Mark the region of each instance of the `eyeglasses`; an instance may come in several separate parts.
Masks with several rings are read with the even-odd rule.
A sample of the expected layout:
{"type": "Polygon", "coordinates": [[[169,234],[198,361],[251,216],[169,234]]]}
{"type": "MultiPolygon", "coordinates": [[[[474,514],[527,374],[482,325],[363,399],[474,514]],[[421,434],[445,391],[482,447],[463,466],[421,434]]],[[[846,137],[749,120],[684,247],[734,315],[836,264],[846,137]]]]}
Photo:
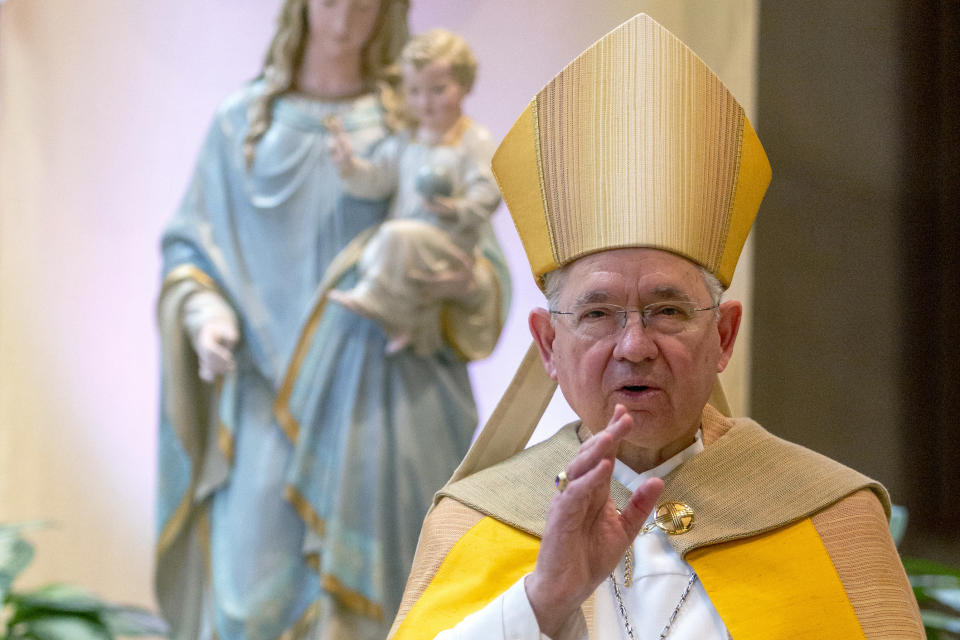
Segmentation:
{"type": "Polygon", "coordinates": [[[662,334],[670,335],[680,333],[691,329],[697,312],[712,310],[717,308],[719,304],[699,309],[694,303],[685,301],[663,301],[646,305],[639,309],[628,309],[615,304],[599,303],[588,303],[576,306],[570,311],[549,310],[551,314],[566,316],[573,331],[583,337],[593,339],[602,339],[619,334],[626,327],[627,313],[639,313],[641,322],[644,328],[662,334]]]}

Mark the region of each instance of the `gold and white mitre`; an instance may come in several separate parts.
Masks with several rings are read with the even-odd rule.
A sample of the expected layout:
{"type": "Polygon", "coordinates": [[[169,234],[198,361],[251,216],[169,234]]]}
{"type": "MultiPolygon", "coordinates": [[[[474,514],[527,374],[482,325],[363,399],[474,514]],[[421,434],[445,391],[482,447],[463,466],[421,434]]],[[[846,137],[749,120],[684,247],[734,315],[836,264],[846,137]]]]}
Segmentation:
{"type": "Polygon", "coordinates": [[[717,76],[688,46],[650,17],[641,13],[608,33],[570,63],[534,97],[500,145],[493,159],[493,171],[521,238],[533,273],[542,288],[542,275],[592,252],[624,247],[650,247],[671,251],[706,267],[726,288],[730,284],[737,261],[771,177],[769,161],[743,109],[717,76]]]}
{"type": "MultiPolygon", "coordinates": [[[[497,149],[491,165],[527,253],[533,274],[542,290],[544,274],[594,252],[627,247],[648,247],[670,251],[704,266],[727,288],[772,174],[767,157],[742,107],[714,73],[689,47],[647,15],[639,14],[608,33],[570,63],[534,97],[497,149]]],[[[526,445],[557,385],[546,376],[537,352],[532,345],[499,404],[453,476],[452,482],[510,457],[526,445]]],[[[719,383],[710,401],[723,412],[728,413],[719,383]]]]}

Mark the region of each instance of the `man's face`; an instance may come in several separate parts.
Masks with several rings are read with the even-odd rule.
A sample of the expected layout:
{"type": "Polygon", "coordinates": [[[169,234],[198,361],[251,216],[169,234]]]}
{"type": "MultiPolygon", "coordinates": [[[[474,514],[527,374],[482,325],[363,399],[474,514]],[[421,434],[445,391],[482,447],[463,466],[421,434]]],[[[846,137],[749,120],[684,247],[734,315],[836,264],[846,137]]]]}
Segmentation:
{"type": "MultiPolygon", "coordinates": [[[[716,380],[716,374],[724,369],[731,354],[742,310],[738,302],[724,302],[717,311],[694,312],[682,332],[664,333],[643,326],[638,313],[628,313],[625,328],[603,338],[589,337],[574,328],[573,316],[551,315],[544,309],[534,310],[529,321],[549,375],[558,382],[564,396],[589,429],[595,432],[607,426],[617,403],[625,406],[636,423],[627,441],[635,447],[674,454],[673,445],[690,441],[700,424],[700,415],[716,380]]],[[[586,302],[605,302],[636,311],[651,303],[677,300],[693,303],[698,309],[714,305],[699,268],[688,260],[660,250],[639,248],[606,251],[581,258],[569,266],[560,293],[556,311],[571,311],[586,302]]]]}

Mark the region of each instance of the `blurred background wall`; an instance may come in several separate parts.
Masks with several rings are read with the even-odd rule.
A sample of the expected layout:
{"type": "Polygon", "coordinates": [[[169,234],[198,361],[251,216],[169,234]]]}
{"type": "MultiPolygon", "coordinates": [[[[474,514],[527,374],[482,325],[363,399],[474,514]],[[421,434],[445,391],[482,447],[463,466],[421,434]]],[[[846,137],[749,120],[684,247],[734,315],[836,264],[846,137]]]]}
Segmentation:
{"type": "MultiPolygon", "coordinates": [[[[113,599],[150,604],[154,518],[157,351],[153,306],[159,282],[158,238],[183,192],[205,129],[219,101],[257,73],[279,3],[275,0],[169,0],[151,3],[122,0],[0,0],[0,521],[46,518],[58,526],[34,536],[40,550],[26,582],[63,580],[86,585],[113,599]]],[[[913,465],[906,457],[900,319],[903,274],[889,256],[897,249],[904,145],[904,78],[915,61],[902,53],[902,2],[880,0],[865,7],[730,0],[605,0],[588,3],[566,0],[458,2],[414,0],[410,18],[414,32],[442,25],[466,36],[482,65],[466,112],[501,138],[532,95],[578,52],[631,15],[645,10],[687,42],[720,76],[749,111],[774,165],[774,183],[757,228],[757,300],[753,303],[750,249],[740,263],[733,296],[748,301],[747,330],[725,382],[738,412],[753,413],[774,431],[853,464],[892,486],[895,502],[907,502],[913,465]]],[[[471,368],[481,417],[489,415],[528,343],[526,311],[541,300],[505,210],[494,221],[514,273],[514,303],[496,354],[471,368]]],[[[536,437],[543,437],[570,415],[560,399],[536,437]]]]}
{"type": "Polygon", "coordinates": [[[839,3],[816,0],[802,3],[760,2],[757,95],[759,130],[775,173],[756,225],[755,307],[752,359],[752,415],[770,430],[829,455],[885,483],[894,502],[909,507],[911,519],[901,551],[960,564],[960,437],[960,230],[960,3],[936,0],[839,3]]]}

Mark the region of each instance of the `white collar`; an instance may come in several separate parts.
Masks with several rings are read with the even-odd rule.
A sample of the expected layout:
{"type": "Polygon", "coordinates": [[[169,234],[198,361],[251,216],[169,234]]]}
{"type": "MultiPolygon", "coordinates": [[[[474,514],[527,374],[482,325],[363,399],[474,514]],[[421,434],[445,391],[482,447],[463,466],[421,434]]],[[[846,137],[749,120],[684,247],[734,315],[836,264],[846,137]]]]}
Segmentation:
{"type": "Polygon", "coordinates": [[[613,477],[631,491],[635,491],[643,482],[650,478],[657,477],[663,477],[684,462],[702,451],[704,447],[702,436],[702,429],[698,429],[693,443],[670,458],[653,468],[642,473],[638,473],[616,458],[613,473],[613,477]]]}

